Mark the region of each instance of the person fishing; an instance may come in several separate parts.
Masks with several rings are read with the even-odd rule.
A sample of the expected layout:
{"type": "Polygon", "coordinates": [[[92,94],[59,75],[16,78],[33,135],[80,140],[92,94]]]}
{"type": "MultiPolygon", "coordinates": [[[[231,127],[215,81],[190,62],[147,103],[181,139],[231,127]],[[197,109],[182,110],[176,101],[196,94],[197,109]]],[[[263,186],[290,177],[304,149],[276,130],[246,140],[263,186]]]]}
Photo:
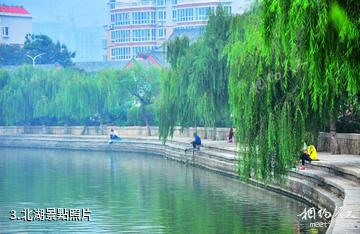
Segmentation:
{"type": "Polygon", "coordinates": [[[194,150],[196,149],[200,150],[200,147],[202,143],[201,142],[201,138],[197,135],[196,131],[193,135],[194,136],[194,140],[191,142],[190,143],[192,146],[192,148],[186,148],[185,150],[185,154],[188,150],[192,149],[194,150]]]}
{"type": "Polygon", "coordinates": [[[199,148],[201,144],[201,138],[197,135],[196,131],[193,135],[194,137],[194,139],[191,143],[193,147],[193,149],[199,148]]]}

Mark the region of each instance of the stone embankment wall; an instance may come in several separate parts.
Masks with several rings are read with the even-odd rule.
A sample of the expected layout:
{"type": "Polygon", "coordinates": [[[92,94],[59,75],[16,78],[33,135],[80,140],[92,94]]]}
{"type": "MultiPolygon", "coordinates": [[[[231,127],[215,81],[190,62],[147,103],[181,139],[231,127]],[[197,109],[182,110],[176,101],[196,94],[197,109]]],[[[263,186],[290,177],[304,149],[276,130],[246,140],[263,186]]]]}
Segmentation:
{"type": "MultiPolygon", "coordinates": [[[[125,127],[109,126],[104,125],[102,126],[86,126],[88,127],[80,126],[0,126],[0,134],[36,134],[71,135],[106,135],[110,133],[110,129],[115,129],[120,136],[148,136],[148,128],[140,126],[129,127],[125,127]]],[[[227,128],[216,128],[215,132],[213,128],[205,128],[201,127],[195,128],[184,128],[176,127],[174,130],[174,137],[192,137],[194,132],[197,132],[203,139],[207,139],[226,140],[228,135],[229,129],[227,128]],[[214,132],[216,136],[214,139],[214,132]]],[[[159,131],[158,127],[150,127],[151,136],[158,136],[159,131]]]]}
{"type": "MultiPolygon", "coordinates": [[[[345,134],[341,133],[337,133],[335,136],[336,140],[338,144],[338,150],[340,154],[351,154],[360,155],[360,134],[348,134],[350,133],[345,134]]],[[[330,147],[331,137],[330,133],[325,133],[321,132],[319,136],[318,145],[318,149],[319,151],[330,152],[330,147]]]]}
{"type": "MultiPolygon", "coordinates": [[[[0,126],[0,134],[35,134],[72,135],[107,135],[113,127],[121,136],[148,136],[148,128],[139,126],[129,127],[104,126],[68,126],[67,127],[63,126],[0,126]]],[[[226,140],[228,135],[229,129],[227,128],[216,128],[215,134],[213,128],[205,128],[201,127],[195,128],[184,128],[176,127],[174,130],[174,137],[192,137],[193,133],[196,132],[204,139],[226,140]],[[214,133],[216,137],[214,139],[214,133]]],[[[360,134],[347,134],[337,133],[336,137],[338,144],[340,154],[351,154],[360,155],[360,134]]],[[[330,133],[320,133],[318,141],[318,151],[326,152],[330,152],[330,133]]],[[[151,136],[158,136],[159,131],[158,127],[150,127],[151,136]]]]}

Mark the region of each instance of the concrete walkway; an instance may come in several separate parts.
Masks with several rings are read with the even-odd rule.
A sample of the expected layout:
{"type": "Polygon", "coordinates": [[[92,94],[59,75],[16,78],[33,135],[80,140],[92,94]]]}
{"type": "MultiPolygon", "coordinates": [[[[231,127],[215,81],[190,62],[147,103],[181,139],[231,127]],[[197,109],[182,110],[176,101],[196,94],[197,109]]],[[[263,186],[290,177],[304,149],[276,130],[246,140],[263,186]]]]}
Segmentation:
{"type": "Polygon", "coordinates": [[[335,167],[341,170],[350,174],[356,175],[359,179],[360,177],[360,155],[351,155],[347,154],[333,155],[327,152],[319,152],[318,154],[319,162],[315,162],[315,164],[322,165],[326,165],[331,167],[335,167]]]}
{"type": "Polygon", "coordinates": [[[341,234],[350,233],[360,233],[360,155],[334,155],[325,152],[321,152],[317,155],[320,161],[312,162],[311,168],[314,168],[320,176],[329,183],[339,188],[344,193],[344,197],[342,203],[342,207],[337,210],[341,211],[334,222],[332,233],[337,233],[341,234]],[[326,173],[320,175],[320,171],[324,172],[324,169],[328,169],[326,173]]]}

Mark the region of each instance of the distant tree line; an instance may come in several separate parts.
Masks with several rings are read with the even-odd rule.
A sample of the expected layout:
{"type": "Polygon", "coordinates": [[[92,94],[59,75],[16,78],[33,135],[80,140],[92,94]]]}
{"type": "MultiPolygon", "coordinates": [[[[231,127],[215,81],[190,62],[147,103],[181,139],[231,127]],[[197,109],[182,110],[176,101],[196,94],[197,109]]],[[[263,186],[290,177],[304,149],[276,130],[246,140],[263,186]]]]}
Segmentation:
{"type": "Polygon", "coordinates": [[[22,66],[14,72],[8,72],[0,69],[0,125],[93,125],[106,124],[129,125],[157,125],[156,109],[157,95],[160,91],[160,81],[161,71],[157,68],[149,66],[141,66],[136,63],[132,67],[121,70],[109,70],[96,73],[88,73],[68,68],[59,68],[47,70],[39,69],[28,66],[22,66]]]}
{"type": "Polygon", "coordinates": [[[43,54],[36,59],[36,64],[58,64],[65,67],[71,66],[73,65],[72,60],[76,56],[75,52],[70,52],[65,44],[61,44],[58,40],[55,44],[48,36],[39,34],[41,35],[28,34],[25,39],[24,46],[14,45],[0,44],[0,65],[11,65],[32,64],[31,57],[41,54],[43,54]]]}

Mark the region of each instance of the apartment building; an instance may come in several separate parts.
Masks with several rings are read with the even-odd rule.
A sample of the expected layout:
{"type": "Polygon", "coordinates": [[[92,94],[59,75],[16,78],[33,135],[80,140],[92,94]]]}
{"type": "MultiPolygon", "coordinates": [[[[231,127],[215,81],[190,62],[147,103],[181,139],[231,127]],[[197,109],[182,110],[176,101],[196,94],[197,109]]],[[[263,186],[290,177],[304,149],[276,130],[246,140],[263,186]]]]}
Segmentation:
{"type": "Polygon", "coordinates": [[[147,51],[152,50],[162,45],[172,34],[176,30],[200,29],[205,27],[207,23],[209,14],[216,11],[216,8],[220,6],[229,13],[233,13],[234,6],[236,6],[235,12],[238,13],[250,5],[251,0],[239,0],[243,2],[238,8],[239,1],[234,5],[235,0],[109,0],[108,4],[109,10],[107,32],[107,55],[109,61],[125,60],[129,60],[138,54],[147,51]]]}
{"type": "Polygon", "coordinates": [[[30,13],[24,8],[19,6],[12,6],[0,5],[0,27],[1,31],[0,38],[0,44],[14,44],[23,45],[25,41],[25,36],[30,33],[32,33],[32,17],[30,13]]]}

